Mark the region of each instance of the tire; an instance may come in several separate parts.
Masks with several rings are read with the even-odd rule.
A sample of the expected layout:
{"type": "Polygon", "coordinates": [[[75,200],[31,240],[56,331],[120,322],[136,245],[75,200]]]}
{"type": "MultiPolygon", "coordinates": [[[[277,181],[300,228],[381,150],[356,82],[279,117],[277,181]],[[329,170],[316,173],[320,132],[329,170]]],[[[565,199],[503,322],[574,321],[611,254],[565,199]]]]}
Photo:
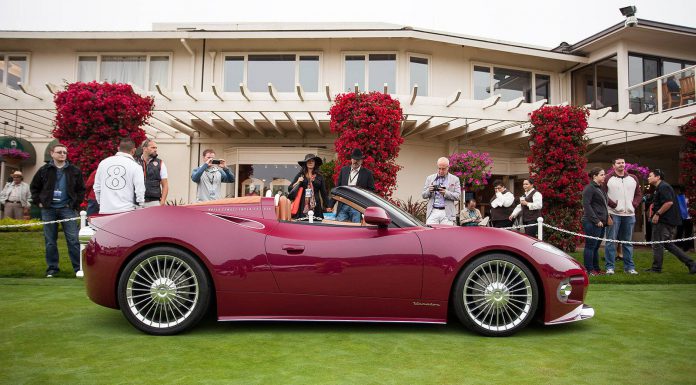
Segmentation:
{"type": "Polygon", "coordinates": [[[185,251],[171,247],[156,247],[141,252],[127,264],[119,278],[117,296],[120,308],[126,318],[135,328],[149,334],[158,335],[171,335],[187,331],[196,325],[205,316],[210,300],[210,287],[208,277],[200,262],[185,251]]]}
{"type": "Polygon", "coordinates": [[[509,336],[524,328],[533,318],[538,305],[539,292],[536,280],[529,268],[517,258],[503,254],[491,254],[479,258],[472,262],[461,272],[456,281],[452,299],[456,315],[462,324],[472,331],[487,336],[509,336]]]}

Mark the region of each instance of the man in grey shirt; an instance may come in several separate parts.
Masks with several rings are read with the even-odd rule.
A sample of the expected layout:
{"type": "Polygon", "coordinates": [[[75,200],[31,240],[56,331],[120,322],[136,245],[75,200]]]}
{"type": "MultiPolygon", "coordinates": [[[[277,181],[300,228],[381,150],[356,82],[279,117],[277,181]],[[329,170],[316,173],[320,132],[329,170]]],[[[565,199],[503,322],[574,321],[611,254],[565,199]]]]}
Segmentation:
{"type": "Polygon", "coordinates": [[[201,166],[193,170],[191,178],[198,185],[196,197],[196,202],[209,201],[224,198],[221,187],[222,183],[233,183],[235,179],[233,173],[226,167],[226,163],[224,159],[215,159],[215,152],[211,149],[207,149],[203,151],[203,162],[201,166]]]}

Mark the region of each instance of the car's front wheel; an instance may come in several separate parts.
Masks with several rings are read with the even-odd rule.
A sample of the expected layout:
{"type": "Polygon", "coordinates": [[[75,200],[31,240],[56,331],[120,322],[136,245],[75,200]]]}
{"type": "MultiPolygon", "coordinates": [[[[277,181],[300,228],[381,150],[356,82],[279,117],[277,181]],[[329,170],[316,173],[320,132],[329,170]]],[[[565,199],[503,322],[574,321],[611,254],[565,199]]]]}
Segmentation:
{"type": "Polygon", "coordinates": [[[466,327],[478,333],[488,336],[507,336],[515,333],[526,326],[533,318],[537,307],[539,293],[536,280],[528,267],[517,258],[503,254],[490,254],[477,259],[467,266],[457,278],[453,295],[454,308],[458,318],[466,327]]]}
{"type": "Polygon", "coordinates": [[[119,306],[128,321],[138,329],[149,334],[162,335],[173,335],[189,329],[199,322],[206,312],[209,302],[210,292],[208,278],[199,261],[183,250],[171,247],[156,247],[141,252],[127,264],[120,276],[117,290],[119,306]]]}

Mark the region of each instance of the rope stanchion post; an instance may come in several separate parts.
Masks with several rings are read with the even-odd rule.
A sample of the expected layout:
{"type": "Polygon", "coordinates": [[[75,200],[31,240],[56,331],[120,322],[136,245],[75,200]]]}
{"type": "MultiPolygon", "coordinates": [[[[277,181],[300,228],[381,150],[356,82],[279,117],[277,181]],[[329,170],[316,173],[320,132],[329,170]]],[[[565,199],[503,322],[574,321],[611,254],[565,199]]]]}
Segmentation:
{"type": "Polygon", "coordinates": [[[543,221],[544,221],[542,217],[538,217],[540,218],[537,218],[537,238],[540,240],[538,241],[543,241],[543,221]]]}
{"type": "MultiPolygon", "coordinates": [[[[80,267],[79,271],[76,272],[76,277],[80,278],[84,277],[83,266],[83,252],[85,248],[85,244],[81,242],[80,243],[80,250],[79,254],[80,258],[80,267]]],[[[81,212],[80,210],[80,233],[87,226],[86,222],[87,218],[87,214],[86,211],[82,210],[81,212]]]]}

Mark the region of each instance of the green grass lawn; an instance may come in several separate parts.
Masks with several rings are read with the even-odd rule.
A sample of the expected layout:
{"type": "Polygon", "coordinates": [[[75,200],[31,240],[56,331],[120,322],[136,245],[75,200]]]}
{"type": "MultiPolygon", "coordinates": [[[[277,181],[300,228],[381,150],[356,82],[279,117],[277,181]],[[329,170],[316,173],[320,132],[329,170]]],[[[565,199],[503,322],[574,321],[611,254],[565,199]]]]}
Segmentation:
{"type": "Polygon", "coordinates": [[[695,285],[592,285],[586,301],[597,309],[595,318],[584,322],[550,327],[535,325],[510,338],[486,338],[470,333],[455,322],[445,326],[419,325],[321,323],[217,323],[209,319],[190,333],[171,337],[155,337],[142,334],[130,326],[119,311],[100,307],[87,300],[81,280],[73,279],[0,279],[0,380],[1,384],[150,383],[329,384],[479,384],[502,383],[545,384],[686,384],[695,382],[696,330],[695,285]]]}

